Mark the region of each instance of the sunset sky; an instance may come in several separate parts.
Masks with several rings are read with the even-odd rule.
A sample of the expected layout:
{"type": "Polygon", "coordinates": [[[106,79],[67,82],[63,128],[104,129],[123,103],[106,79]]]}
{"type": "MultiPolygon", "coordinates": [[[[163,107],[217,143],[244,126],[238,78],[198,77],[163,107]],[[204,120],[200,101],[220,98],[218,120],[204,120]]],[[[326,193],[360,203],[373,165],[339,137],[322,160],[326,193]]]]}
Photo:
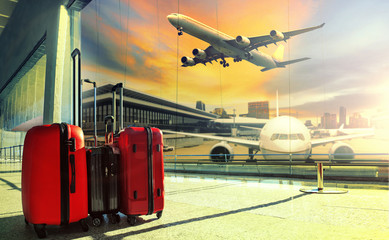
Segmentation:
{"type": "MultiPolygon", "coordinates": [[[[206,105],[206,110],[210,111],[217,107],[224,107],[230,114],[235,108],[239,114],[247,113],[247,102],[269,100],[271,110],[276,106],[275,93],[278,88],[280,107],[298,113],[299,118],[310,118],[315,121],[326,112],[338,114],[340,105],[346,107],[348,115],[359,111],[364,117],[371,117],[380,110],[389,108],[389,63],[388,59],[389,45],[388,21],[389,1],[358,1],[281,0],[269,1],[247,0],[240,1],[232,0],[187,0],[183,1],[161,0],[140,1],[130,0],[94,0],[82,11],[82,28],[83,78],[95,79],[99,84],[123,82],[126,88],[130,88],[189,106],[194,107],[197,100],[202,100],[206,105]],[[189,16],[203,23],[234,37],[241,35],[248,37],[266,35],[273,29],[281,31],[289,31],[314,26],[325,23],[323,28],[291,38],[285,45],[285,53],[284,60],[306,57],[313,59],[278,69],[262,72],[261,68],[245,61],[236,64],[230,59],[225,59],[230,63],[230,67],[224,68],[219,64],[198,65],[186,68],[180,67],[182,56],[191,56],[194,48],[206,49],[209,44],[187,34],[178,37],[177,31],[167,20],[167,15],[177,12],[189,16]]],[[[277,46],[273,45],[268,48],[263,47],[258,49],[272,56],[277,46]]]]}

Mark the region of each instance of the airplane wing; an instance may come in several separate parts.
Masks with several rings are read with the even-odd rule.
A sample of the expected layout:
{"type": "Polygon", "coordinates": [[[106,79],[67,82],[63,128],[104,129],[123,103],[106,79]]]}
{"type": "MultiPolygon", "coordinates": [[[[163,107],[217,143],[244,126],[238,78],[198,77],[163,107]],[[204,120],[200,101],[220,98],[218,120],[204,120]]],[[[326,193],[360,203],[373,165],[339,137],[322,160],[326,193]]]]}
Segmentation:
{"type": "Polygon", "coordinates": [[[234,144],[240,145],[259,150],[259,141],[255,141],[251,140],[236,138],[224,137],[209,135],[203,134],[189,133],[183,132],[179,132],[167,130],[163,130],[162,129],[163,133],[176,134],[188,136],[197,137],[207,139],[222,141],[228,142],[234,144]]]}
{"type": "Polygon", "coordinates": [[[362,134],[355,134],[339,136],[324,138],[319,139],[315,139],[311,140],[311,143],[312,147],[321,146],[319,145],[324,145],[338,141],[348,140],[352,139],[357,138],[369,137],[374,135],[374,133],[364,133],[362,134]]]}
{"type": "MultiPolygon", "coordinates": [[[[226,41],[226,42],[235,47],[243,50],[248,52],[254,49],[256,49],[263,46],[267,47],[267,45],[271,44],[275,44],[280,41],[285,41],[289,39],[293,36],[297,35],[317,29],[323,27],[325,23],[322,24],[314,27],[313,27],[296,30],[287,32],[282,32],[280,36],[274,37],[270,36],[272,35],[267,35],[255,37],[249,37],[250,43],[248,46],[244,47],[240,46],[235,40],[230,40],[226,41]]],[[[271,33],[275,31],[274,29],[271,33]]]]}
{"type": "MultiPolygon", "coordinates": [[[[195,65],[199,63],[201,63],[205,65],[207,63],[212,63],[212,61],[216,61],[221,58],[224,57],[228,57],[226,56],[225,56],[221,53],[215,49],[211,46],[208,47],[208,48],[203,51],[206,53],[206,57],[207,58],[203,59],[197,57],[193,58],[195,65]]],[[[187,65],[183,64],[182,67],[187,67],[187,65]]]]}
{"type": "Polygon", "coordinates": [[[262,130],[262,128],[253,127],[245,126],[239,126],[239,128],[243,128],[253,130],[255,130],[260,133],[262,130]]]}

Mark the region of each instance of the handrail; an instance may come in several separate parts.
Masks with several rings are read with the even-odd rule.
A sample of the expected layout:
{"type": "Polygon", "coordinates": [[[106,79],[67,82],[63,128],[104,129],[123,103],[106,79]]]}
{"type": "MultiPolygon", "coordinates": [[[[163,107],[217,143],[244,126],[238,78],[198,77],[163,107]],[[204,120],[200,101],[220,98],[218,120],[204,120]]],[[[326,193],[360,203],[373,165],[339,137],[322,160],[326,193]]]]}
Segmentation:
{"type": "Polygon", "coordinates": [[[201,163],[210,164],[237,164],[235,163],[244,164],[246,163],[251,164],[255,162],[260,165],[270,165],[273,163],[276,165],[288,165],[309,164],[313,164],[315,160],[326,160],[329,162],[325,165],[346,165],[381,166],[389,166],[389,153],[356,153],[352,154],[337,154],[334,156],[338,157],[343,155],[346,156],[352,156],[353,158],[347,159],[333,159],[334,155],[326,154],[311,154],[311,157],[308,159],[293,159],[293,156],[303,156],[307,154],[263,154],[259,155],[253,154],[204,154],[182,155],[179,154],[175,155],[164,155],[164,161],[167,162],[172,161],[171,163],[189,164],[193,163],[197,164],[201,163]],[[253,156],[275,156],[279,157],[284,156],[286,157],[283,159],[276,159],[272,160],[266,159],[252,159],[253,156]],[[382,156],[386,159],[376,159],[368,158],[358,159],[354,158],[354,157],[358,156],[382,156]],[[209,158],[215,156],[220,157],[221,155],[224,156],[225,161],[213,161],[209,158]],[[236,158],[237,157],[246,157],[248,158],[236,159],[231,159],[232,156],[236,158]],[[324,156],[327,158],[322,158],[324,156]]]}
{"type": "MultiPolygon", "coordinates": [[[[191,163],[187,160],[196,160],[195,164],[196,163],[203,162],[212,162],[209,158],[213,156],[224,156],[224,163],[236,163],[247,162],[248,159],[251,159],[249,162],[265,163],[278,162],[287,162],[289,163],[293,161],[295,163],[302,162],[306,162],[306,159],[292,159],[293,156],[303,156],[307,154],[283,154],[279,153],[279,154],[215,154],[196,154],[186,155],[182,154],[170,155],[164,155],[165,161],[169,160],[173,160],[176,162],[181,158],[185,158],[183,163],[191,163]],[[251,158],[255,156],[285,156],[285,159],[268,160],[264,159],[253,159],[251,158]],[[234,157],[247,157],[247,159],[231,159],[232,155],[234,157]],[[195,159],[188,159],[185,157],[195,157],[195,159]],[[200,157],[207,157],[207,159],[202,158],[200,157]]],[[[311,158],[308,160],[315,161],[315,156],[319,157],[328,156],[329,163],[336,165],[336,163],[343,162],[342,164],[353,162],[354,163],[359,164],[363,162],[365,165],[371,163],[389,164],[389,153],[346,153],[344,154],[341,153],[337,154],[311,154],[311,158]],[[336,156],[380,156],[387,157],[387,159],[335,159],[331,158],[335,155],[336,156]]],[[[4,156],[5,161],[7,158],[16,160],[16,149],[20,150],[17,158],[22,159],[23,151],[22,152],[23,145],[14,145],[16,146],[0,147],[0,159],[4,156]],[[7,155],[7,151],[9,148],[9,155],[7,155]]],[[[216,161],[213,163],[222,163],[217,161],[216,161]]],[[[85,138],[87,139],[93,139],[92,138],[85,138]]]]}
{"type": "Polygon", "coordinates": [[[7,160],[7,149],[9,149],[9,159],[13,159],[15,162],[16,158],[18,158],[20,160],[22,160],[22,156],[23,152],[22,149],[23,145],[14,145],[16,146],[2,147],[0,149],[0,160],[4,155],[4,160],[7,160]],[[18,157],[16,156],[16,152],[15,149],[19,149],[19,152],[18,157]]]}
{"type": "MultiPolygon", "coordinates": [[[[171,157],[175,156],[184,157],[189,156],[202,157],[221,156],[221,155],[232,156],[236,157],[239,156],[291,156],[289,155],[296,156],[303,156],[307,154],[301,154],[295,153],[297,154],[282,153],[278,153],[276,154],[203,154],[183,155],[178,154],[174,155],[163,155],[166,157],[171,157]]],[[[311,156],[330,156],[328,155],[335,156],[351,156],[349,155],[356,156],[389,156],[389,153],[338,153],[336,154],[311,154],[311,156]]]]}

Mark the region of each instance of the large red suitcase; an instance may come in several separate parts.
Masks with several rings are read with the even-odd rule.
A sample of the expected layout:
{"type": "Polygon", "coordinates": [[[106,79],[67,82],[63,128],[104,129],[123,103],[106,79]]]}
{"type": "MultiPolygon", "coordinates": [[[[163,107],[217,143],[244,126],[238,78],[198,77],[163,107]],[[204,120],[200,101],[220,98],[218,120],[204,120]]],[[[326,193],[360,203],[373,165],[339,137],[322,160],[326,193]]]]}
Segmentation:
{"type": "Polygon", "coordinates": [[[61,123],[34,127],[28,131],[25,140],[24,145],[22,169],[22,198],[23,210],[26,222],[34,224],[35,230],[39,237],[46,237],[45,225],[65,225],[69,223],[80,221],[83,230],[87,232],[88,228],[85,219],[88,215],[88,194],[87,181],[86,154],[84,144],[84,136],[82,130],[76,126],[61,123]]]}
{"type": "Polygon", "coordinates": [[[116,140],[121,152],[120,171],[121,201],[120,199],[120,212],[127,215],[128,221],[131,225],[135,225],[136,221],[136,216],[157,213],[157,217],[160,218],[164,207],[164,178],[163,155],[163,147],[162,132],[156,128],[130,127],[120,132],[119,136],[116,140]]]}

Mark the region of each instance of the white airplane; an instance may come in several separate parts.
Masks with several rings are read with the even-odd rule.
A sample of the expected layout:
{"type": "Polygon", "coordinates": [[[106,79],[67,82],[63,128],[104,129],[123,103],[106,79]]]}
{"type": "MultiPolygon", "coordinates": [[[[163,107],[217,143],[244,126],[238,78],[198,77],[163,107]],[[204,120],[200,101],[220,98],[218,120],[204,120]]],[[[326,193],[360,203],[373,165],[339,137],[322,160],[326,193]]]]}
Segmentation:
{"type": "Polygon", "coordinates": [[[222,141],[212,146],[210,153],[210,158],[214,161],[221,161],[228,160],[233,158],[233,149],[228,143],[240,145],[248,147],[250,153],[261,151],[265,160],[282,159],[289,158],[289,154],[292,159],[306,160],[311,156],[313,147],[324,145],[330,143],[335,143],[330,149],[329,154],[335,159],[354,159],[354,151],[351,146],[340,141],[355,138],[372,136],[374,133],[368,133],[356,134],[316,139],[312,140],[308,128],[300,121],[294,117],[286,116],[281,116],[269,120],[264,126],[261,131],[259,141],[236,138],[223,137],[192,133],[178,132],[163,130],[164,133],[169,133],[204,138],[222,141]]]}
{"type": "Polygon", "coordinates": [[[247,37],[239,35],[235,38],[230,36],[182,14],[172,13],[166,17],[172,25],[179,31],[177,35],[181,35],[185,32],[210,44],[210,46],[204,50],[195,48],[192,52],[195,57],[193,58],[185,56],[181,58],[182,67],[193,66],[199,63],[204,64],[221,59],[220,63],[225,67],[229,66],[225,59],[227,57],[232,57],[234,62],[239,62],[244,59],[258,66],[263,66],[262,72],[275,68],[285,68],[286,65],[310,59],[308,58],[303,58],[287,61],[283,61],[284,46],[280,45],[274,53],[273,56],[268,55],[258,50],[259,47],[271,44],[276,44],[280,41],[285,41],[296,35],[300,34],[320,28],[324,26],[324,23],[318,26],[287,32],[282,32],[275,30],[270,31],[270,35],[259,36],[255,37],[247,37]]]}
{"type": "Polygon", "coordinates": [[[236,117],[234,118],[219,118],[211,121],[211,124],[215,125],[226,126],[230,126],[228,127],[234,126],[234,125],[239,127],[241,126],[245,126],[249,127],[250,126],[254,126],[258,127],[260,126],[262,127],[270,120],[266,119],[260,119],[249,117],[236,117]]]}
{"type": "Polygon", "coordinates": [[[375,129],[373,128],[344,128],[344,124],[343,124],[337,129],[311,129],[311,136],[314,137],[326,137],[330,136],[331,137],[343,135],[358,134],[365,133],[369,133],[373,135],[374,135],[375,129]]]}

